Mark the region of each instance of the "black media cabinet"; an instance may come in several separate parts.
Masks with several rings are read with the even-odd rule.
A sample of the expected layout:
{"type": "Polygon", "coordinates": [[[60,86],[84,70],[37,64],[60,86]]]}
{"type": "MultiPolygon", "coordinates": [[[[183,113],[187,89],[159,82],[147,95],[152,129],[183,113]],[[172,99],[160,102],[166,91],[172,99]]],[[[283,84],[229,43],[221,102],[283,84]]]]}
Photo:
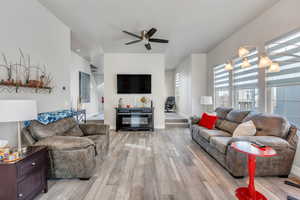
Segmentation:
{"type": "Polygon", "coordinates": [[[122,130],[129,131],[154,131],[154,108],[149,107],[146,108],[116,108],[116,131],[122,130]]]}

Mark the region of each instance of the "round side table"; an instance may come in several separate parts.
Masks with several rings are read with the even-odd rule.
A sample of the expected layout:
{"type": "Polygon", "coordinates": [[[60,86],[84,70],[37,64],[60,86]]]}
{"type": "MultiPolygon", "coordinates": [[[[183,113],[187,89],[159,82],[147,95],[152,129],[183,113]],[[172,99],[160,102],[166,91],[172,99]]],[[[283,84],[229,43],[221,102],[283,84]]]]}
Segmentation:
{"type": "Polygon", "coordinates": [[[239,152],[247,154],[248,158],[249,181],[249,183],[248,187],[242,187],[237,189],[236,192],[236,197],[240,200],[267,200],[267,198],[262,194],[255,190],[254,180],[256,167],[256,157],[269,157],[276,156],[276,151],[270,147],[258,148],[260,147],[250,142],[244,141],[238,141],[240,142],[235,142],[231,144],[231,147],[238,151],[239,152]]]}

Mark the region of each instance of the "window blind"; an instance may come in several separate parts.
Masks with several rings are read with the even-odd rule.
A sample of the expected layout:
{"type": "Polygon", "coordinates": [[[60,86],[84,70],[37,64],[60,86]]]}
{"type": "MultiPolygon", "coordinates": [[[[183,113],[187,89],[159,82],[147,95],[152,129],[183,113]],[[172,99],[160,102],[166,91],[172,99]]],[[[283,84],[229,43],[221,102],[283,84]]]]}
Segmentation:
{"type": "Polygon", "coordinates": [[[234,59],[233,78],[233,87],[236,88],[250,88],[257,87],[258,81],[258,72],[259,74],[258,65],[258,51],[255,49],[254,51],[253,49],[247,57],[248,60],[251,65],[250,67],[242,68],[243,59],[239,58],[234,59]]]}
{"type": "Polygon", "coordinates": [[[215,66],[214,69],[214,86],[215,90],[220,89],[224,89],[224,88],[228,89],[230,85],[229,82],[230,81],[229,76],[229,71],[228,71],[224,69],[225,65],[226,64],[220,64],[222,65],[215,66]]]}
{"type": "Polygon", "coordinates": [[[267,72],[266,79],[267,86],[271,87],[300,84],[300,34],[300,30],[296,30],[285,35],[268,42],[265,47],[272,60],[278,62],[280,66],[280,72],[267,72]],[[291,56],[292,54],[299,57],[291,56]]]}

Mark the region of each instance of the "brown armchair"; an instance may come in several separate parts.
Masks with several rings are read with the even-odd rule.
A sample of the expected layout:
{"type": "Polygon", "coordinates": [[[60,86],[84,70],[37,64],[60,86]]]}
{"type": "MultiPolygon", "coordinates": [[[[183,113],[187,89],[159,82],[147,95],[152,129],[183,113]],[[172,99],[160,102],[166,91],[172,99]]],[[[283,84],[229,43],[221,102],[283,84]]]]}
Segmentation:
{"type": "Polygon", "coordinates": [[[93,175],[96,165],[96,159],[103,160],[107,154],[109,146],[109,126],[102,124],[77,124],[73,118],[66,118],[47,125],[43,125],[37,121],[32,121],[29,127],[22,129],[22,139],[24,143],[30,146],[47,146],[49,150],[50,165],[49,168],[49,177],[54,178],[80,178],[85,179],[89,178],[93,175]]]}

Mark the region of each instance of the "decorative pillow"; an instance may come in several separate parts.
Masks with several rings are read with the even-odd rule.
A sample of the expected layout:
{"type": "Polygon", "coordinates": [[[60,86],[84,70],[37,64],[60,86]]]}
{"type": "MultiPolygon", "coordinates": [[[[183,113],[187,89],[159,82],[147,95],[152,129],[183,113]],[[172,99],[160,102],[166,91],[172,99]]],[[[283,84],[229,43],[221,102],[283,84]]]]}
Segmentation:
{"type": "Polygon", "coordinates": [[[213,129],[215,126],[216,122],[218,118],[217,116],[209,115],[205,113],[204,112],[198,124],[200,126],[204,127],[208,129],[213,129]]]}
{"type": "Polygon", "coordinates": [[[254,136],[256,133],[256,128],[253,122],[253,121],[249,120],[251,121],[249,121],[242,123],[239,125],[238,126],[233,133],[232,137],[245,136],[254,136]]]}
{"type": "Polygon", "coordinates": [[[225,120],[223,120],[222,123],[217,126],[218,129],[225,131],[229,133],[233,134],[233,133],[238,126],[239,125],[238,123],[225,120]]]}
{"type": "Polygon", "coordinates": [[[39,140],[43,139],[44,138],[56,135],[56,133],[52,130],[50,129],[46,126],[42,124],[35,120],[33,121],[31,121],[31,123],[29,127],[28,128],[30,132],[34,139],[39,140]]]}
{"type": "Polygon", "coordinates": [[[60,135],[65,136],[73,136],[80,137],[84,136],[83,132],[82,131],[79,127],[79,125],[77,125],[75,126],[69,130],[62,134],[60,135]]]}

